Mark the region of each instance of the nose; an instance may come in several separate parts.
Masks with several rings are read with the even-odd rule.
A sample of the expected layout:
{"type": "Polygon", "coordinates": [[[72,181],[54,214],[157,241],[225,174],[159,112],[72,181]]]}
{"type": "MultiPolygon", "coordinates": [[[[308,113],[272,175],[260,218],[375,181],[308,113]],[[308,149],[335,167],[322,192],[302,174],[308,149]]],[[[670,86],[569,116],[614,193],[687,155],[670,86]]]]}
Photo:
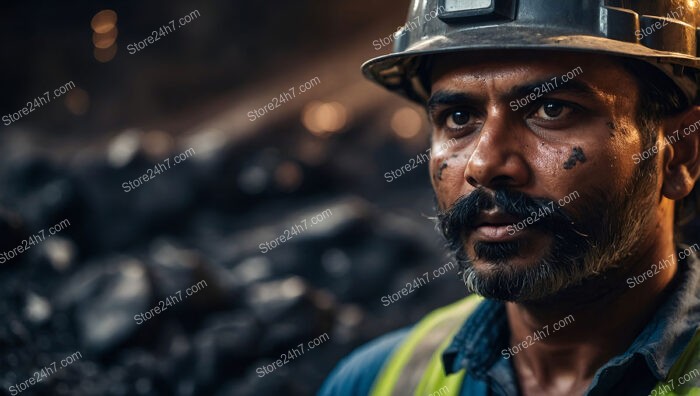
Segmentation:
{"type": "Polygon", "coordinates": [[[470,157],[464,172],[465,180],[472,186],[493,189],[508,187],[509,188],[521,187],[528,184],[531,176],[531,171],[523,155],[523,143],[516,129],[509,125],[505,117],[496,115],[487,119],[480,132],[475,148],[470,157]]]}

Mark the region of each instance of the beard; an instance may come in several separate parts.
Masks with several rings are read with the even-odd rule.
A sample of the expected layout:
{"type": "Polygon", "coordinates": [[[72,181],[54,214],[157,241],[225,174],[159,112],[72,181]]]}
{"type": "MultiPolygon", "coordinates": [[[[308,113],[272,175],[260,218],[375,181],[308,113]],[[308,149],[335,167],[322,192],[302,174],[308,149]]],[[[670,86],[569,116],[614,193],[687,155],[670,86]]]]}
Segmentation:
{"type": "MultiPolygon", "coordinates": [[[[564,208],[548,198],[534,197],[509,189],[488,190],[480,187],[459,199],[447,211],[437,211],[438,227],[459,266],[459,274],[469,291],[496,300],[516,302],[543,302],[554,297],[561,297],[574,290],[578,298],[587,293],[591,296],[606,288],[603,282],[612,282],[607,274],[620,268],[625,259],[632,256],[643,237],[655,203],[653,192],[658,177],[652,165],[646,169],[637,168],[633,177],[621,191],[613,192],[601,190],[583,194],[564,208]],[[471,247],[473,252],[471,257],[466,251],[466,236],[472,231],[481,212],[495,209],[521,220],[546,208],[546,215],[528,227],[530,237],[548,237],[550,244],[525,265],[514,263],[514,259],[529,259],[522,254],[528,239],[520,237],[506,242],[474,242],[471,247]],[[586,287],[580,290],[575,288],[586,282],[586,287]]],[[[608,285],[610,289],[617,289],[619,285],[608,285]]]]}

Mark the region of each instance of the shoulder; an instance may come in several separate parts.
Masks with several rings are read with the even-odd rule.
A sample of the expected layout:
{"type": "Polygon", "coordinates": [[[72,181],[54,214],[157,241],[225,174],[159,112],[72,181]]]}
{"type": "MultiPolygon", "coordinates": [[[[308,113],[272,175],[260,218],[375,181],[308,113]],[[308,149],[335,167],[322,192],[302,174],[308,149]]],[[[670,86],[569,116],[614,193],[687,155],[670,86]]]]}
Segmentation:
{"type": "Polygon", "coordinates": [[[345,396],[368,395],[376,378],[385,362],[398,345],[404,340],[412,328],[407,327],[392,332],[378,338],[358,348],[340,362],[327,378],[317,396],[345,396]]]}

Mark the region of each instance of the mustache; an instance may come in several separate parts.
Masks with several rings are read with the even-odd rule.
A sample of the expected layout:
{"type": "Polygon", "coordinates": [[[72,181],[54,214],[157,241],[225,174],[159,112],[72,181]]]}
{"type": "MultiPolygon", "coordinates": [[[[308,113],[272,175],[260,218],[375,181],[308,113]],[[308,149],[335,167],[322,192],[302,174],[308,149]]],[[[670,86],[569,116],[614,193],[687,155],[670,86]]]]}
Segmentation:
{"type": "Polygon", "coordinates": [[[447,211],[438,211],[437,218],[438,222],[437,227],[448,241],[460,243],[462,233],[475,228],[478,217],[482,212],[496,208],[505,213],[515,218],[524,219],[541,210],[545,210],[546,215],[539,218],[537,222],[528,226],[549,232],[571,228],[572,220],[568,214],[562,210],[555,201],[545,198],[531,197],[524,193],[507,189],[498,189],[491,194],[481,186],[467,195],[460,198],[447,211]]]}

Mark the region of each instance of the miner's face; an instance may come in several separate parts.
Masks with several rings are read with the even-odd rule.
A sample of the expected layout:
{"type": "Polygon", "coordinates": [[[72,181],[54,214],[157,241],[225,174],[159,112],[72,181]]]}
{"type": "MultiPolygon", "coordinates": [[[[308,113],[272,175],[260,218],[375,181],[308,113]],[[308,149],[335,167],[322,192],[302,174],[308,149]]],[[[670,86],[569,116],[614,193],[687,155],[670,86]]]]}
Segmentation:
{"type": "Polygon", "coordinates": [[[639,165],[634,156],[643,151],[642,134],[635,120],[639,92],[634,78],[613,57],[545,52],[511,52],[507,54],[450,55],[437,58],[434,64],[428,112],[433,126],[430,172],[443,231],[461,263],[464,279],[470,290],[489,297],[506,300],[535,300],[553,296],[564,289],[611,268],[635,249],[653,227],[651,214],[660,188],[655,159],[639,165]]]}

